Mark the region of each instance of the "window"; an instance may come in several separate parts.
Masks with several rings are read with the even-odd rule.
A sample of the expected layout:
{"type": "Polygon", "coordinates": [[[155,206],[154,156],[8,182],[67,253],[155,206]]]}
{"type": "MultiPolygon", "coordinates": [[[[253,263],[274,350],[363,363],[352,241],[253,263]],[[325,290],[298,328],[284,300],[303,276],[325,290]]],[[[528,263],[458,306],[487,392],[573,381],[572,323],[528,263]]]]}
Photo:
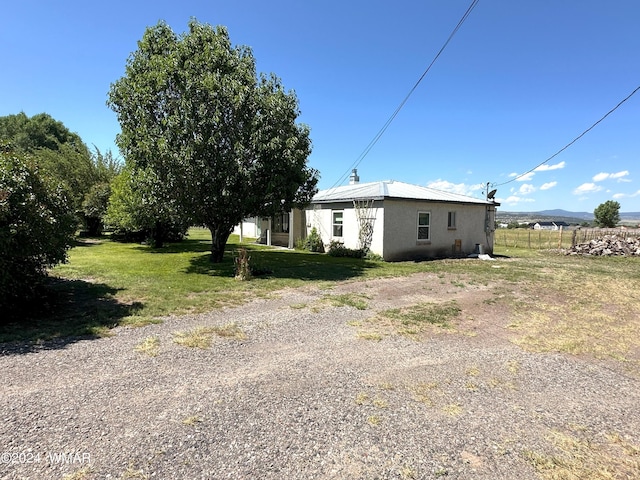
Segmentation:
{"type": "Polygon", "coordinates": [[[430,212],[418,212],[417,238],[419,240],[430,240],[430,212]]]}
{"type": "Polygon", "coordinates": [[[289,233],[289,213],[283,213],[274,216],[272,228],[273,233],[289,233]]]}
{"type": "Polygon", "coordinates": [[[455,211],[452,211],[448,212],[448,229],[456,229],[456,213],[455,211]]]}
{"type": "Polygon", "coordinates": [[[333,237],[343,237],[343,211],[335,211],[332,213],[333,227],[333,237]]]}

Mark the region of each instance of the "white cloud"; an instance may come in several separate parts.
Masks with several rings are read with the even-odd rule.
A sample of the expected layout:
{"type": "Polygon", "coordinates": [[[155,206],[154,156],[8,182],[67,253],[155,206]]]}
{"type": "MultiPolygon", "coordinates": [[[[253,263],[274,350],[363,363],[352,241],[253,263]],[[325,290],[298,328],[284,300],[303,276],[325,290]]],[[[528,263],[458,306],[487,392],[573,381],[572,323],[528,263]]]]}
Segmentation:
{"type": "Polygon", "coordinates": [[[427,187],[439,190],[444,191],[455,193],[463,195],[472,196],[477,192],[484,188],[484,184],[467,185],[469,184],[461,183],[455,184],[445,180],[440,179],[428,183],[427,187]]]}
{"type": "Polygon", "coordinates": [[[536,189],[533,185],[529,184],[524,184],[519,188],[518,192],[523,195],[526,195],[532,193],[536,191],[536,189]]]}
{"type": "Polygon", "coordinates": [[[588,193],[593,193],[602,190],[602,187],[597,185],[593,183],[584,183],[575,189],[573,192],[574,195],[582,195],[588,193]]]}
{"type": "Polygon", "coordinates": [[[562,169],[565,167],[565,163],[566,162],[562,161],[557,164],[551,165],[544,164],[537,167],[536,167],[534,171],[546,171],[553,170],[562,169]]]}
{"type": "Polygon", "coordinates": [[[516,205],[519,203],[530,203],[535,201],[534,199],[530,198],[526,198],[520,197],[516,195],[512,195],[503,200],[502,199],[498,199],[499,202],[504,205],[516,205]]]}
{"type": "Polygon", "coordinates": [[[592,179],[595,182],[600,182],[609,179],[614,179],[620,182],[627,182],[630,180],[623,178],[629,175],[629,171],[625,170],[626,171],[622,171],[614,173],[610,173],[602,172],[595,175],[592,179]]]}
{"type": "Polygon", "coordinates": [[[556,186],[557,185],[557,181],[553,181],[551,182],[547,182],[540,186],[540,190],[547,190],[552,188],[556,186]]]}
{"type": "Polygon", "coordinates": [[[535,174],[535,172],[533,171],[516,178],[516,181],[522,182],[527,181],[531,181],[531,180],[535,174]]]}
{"type": "Polygon", "coordinates": [[[617,199],[626,198],[631,198],[635,197],[640,196],[640,190],[637,191],[631,194],[618,193],[613,195],[613,198],[617,199]]]}

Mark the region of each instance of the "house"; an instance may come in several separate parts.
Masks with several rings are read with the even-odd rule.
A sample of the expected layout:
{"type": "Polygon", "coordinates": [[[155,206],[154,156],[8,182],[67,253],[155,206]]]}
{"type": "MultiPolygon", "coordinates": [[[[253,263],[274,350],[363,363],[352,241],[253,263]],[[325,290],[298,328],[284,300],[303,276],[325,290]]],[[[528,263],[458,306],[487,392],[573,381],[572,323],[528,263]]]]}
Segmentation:
{"type": "Polygon", "coordinates": [[[528,224],[530,229],[539,230],[551,230],[556,231],[562,228],[566,228],[570,225],[563,221],[556,221],[558,222],[551,221],[541,221],[537,222],[528,224]]]}
{"type": "Polygon", "coordinates": [[[350,184],[318,192],[304,213],[307,234],[315,227],[326,245],[334,239],[353,249],[369,246],[371,252],[381,255],[387,261],[396,261],[493,252],[496,202],[391,180],[359,184],[355,171],[350,184]]]}
{"type": "Polygon", "coordinates": [[[242,228],[244,235],[259,237],[259,242],[270,245],[279,245],[292,248],[299,239],[305,239],[314,227],[326,245],[333,241],[337,241],[352,249],[368,247],[371,252],[382,256],[385,261],[413,260],[449,256],[460,256],[476,253],[493,253],[496,208],[500,203],[391,180],[359,184],[357,173],[353,172],[350,184],[318,192],[305,210],[293,210],[270,218],[256,218],[245,221],[242,228]]]}

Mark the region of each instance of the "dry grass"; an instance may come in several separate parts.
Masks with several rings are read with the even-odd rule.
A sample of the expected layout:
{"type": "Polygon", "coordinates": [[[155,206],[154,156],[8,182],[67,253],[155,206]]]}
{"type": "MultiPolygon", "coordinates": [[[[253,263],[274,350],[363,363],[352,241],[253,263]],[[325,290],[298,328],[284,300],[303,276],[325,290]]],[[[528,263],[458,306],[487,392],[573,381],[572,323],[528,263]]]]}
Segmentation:
{"type": "Polygon", "coordinates": [[[61,480],[85,480],[89,478],[92,473],[92,471],[91,467],[85,467],[72,473],[63,476],[61,480]]]}
{"type": "Polygon", "coordinates": [[[548,437],[553,447],[553,453],[542,453],[531,451],[525,451],[524,456],[536,469],[544,480],[571,480],[575,479],[610,480],[640,478],[640,448],[615,433],[590,437],[588,432],[575,429],[567,432],[552,431],[548,437]]]}
{"type": "Polygon", "coordinates": [[[198,416],[197,415],[193,415],[193,416],[186,417],[182,422],[184,425],[193,426],[197,425],[198,423],[202,422],[202,419],[198,416]]]}
{"type": "Polygon", "coordinates": [[[544,289],[537,286],[535,294],[521,299],[514,310],[514,319],[509,326],[517,335],[514,342],[528,350],[538,352],[559,352],[574,355],[586,355],[599,359],[616,360],[627,364],[631,370],[640,373],[640,334],[640,296],[637,292],[638,282],[624,274],[616,276],[608,274],[605,279],[586,270],[589,265],[575,264],[570,268],[548,269],[544,272],[546,280],[544,289]]]}
{"type": "Polygon", "coordinates": [[[186,347],[193,348],[207,349],[211,346],[213,335],[236,340],[242,340],[247,338],[245,333],[235,322],[221,326],[203,327],[198,327],[189,331],[180,331],[174,332],[173,342],[186,347]]]}
{"type": "Polygon", "coordinates": [[[402,335],[417,339],[426,332],[435,332],[445,330],[455,332],[450,322],[461,314],[461,309],[455,300],[444,303],[432,303],[428,302],[411,305],[405,307],[389,309],[379,312],[376,316],[361,323],[357,336],[360,338],[378,341],[386,336],[395,335],[402,335]]]}
{"type": "Polygon", "coordinates": [[[146,337],[140,344],[136,345],[135,350],[140,353],[148,356],[155,357],[158,355],[159,351],[160,339],[156,336],[146,337]]]}

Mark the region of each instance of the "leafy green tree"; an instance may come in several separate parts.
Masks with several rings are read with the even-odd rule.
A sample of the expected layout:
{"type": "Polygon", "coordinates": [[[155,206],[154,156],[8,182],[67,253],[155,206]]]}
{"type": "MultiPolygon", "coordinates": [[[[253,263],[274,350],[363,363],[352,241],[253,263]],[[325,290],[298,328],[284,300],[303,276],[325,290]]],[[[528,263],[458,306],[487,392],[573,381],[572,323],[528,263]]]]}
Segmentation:
{"type": "Polygon", "coordinates": [[[111,193],[104,221],[108,225],[113,229],[115,234],[122,236],[126,239],[138,241],[145,240],[154,247],[162,247],[165,241],[174,241],[182,239],[190,225],[190,221],[186,216],[182,215],[173,200],[161,197],[155,190],[159,184],[156,175],[151,171],[125,167],[120,174],[113,179],[110,186],[111,193]]]}
{"type": "Polygon", "coordinates": [[[121,127],[117,142],[124,156],[134,168],[153,171],[159,183],[157,191],[161,198],[176,198],[178,206],[198,224],[206,226],[212,235],[211,259],[214,263],[222,261],[226,243],[233,228],[244,218],[257,215],[265,216],[307,203],[316,191],[318,172],[305,165],[311,150],[308,127],[295,122],[299,114],[298,102],[294,92],[286,92],[276,76],[256,75],[255,61],[249,47],[232,46],[225,27],[214,27],[191,20],[188,32],[178,36],[164,23],[148,28],[138,43],[138,48],[128,59],[124,76],[111,85],[108,104],[117,114],[121,127]]]}
{"type": "Polygon", "coordinates": [[[619,223],[620,219],[619,210],[620,212],[620,204],[616,201],[609,200],[599,205],[594,211],[595,223],[598,227],[609,228],[613,228],[619,223]]]}
{"type": "Polygon", "coordinates": [[[92,236],[96,236],[101,235],[104,227],[103,219],[106,214],[111,190],[109,183],[99,183],[92,186],[88,193],[85,196],[82,206],[83,218],[87,235],[92,236]]]}
{"type": "Polygon", "coordinates": [[[69,202],[65,189],[58,183],[49,177],[40,175],[37,166],[25,154],[17,153],[5,145],[1,145],[0,151],[0,309],[9,311],[16,308],[20,303],[33,298],[48,268],[66,260],[66,253],[72,242],[76,227],[75,217],[70,211],[69,202]]]}

